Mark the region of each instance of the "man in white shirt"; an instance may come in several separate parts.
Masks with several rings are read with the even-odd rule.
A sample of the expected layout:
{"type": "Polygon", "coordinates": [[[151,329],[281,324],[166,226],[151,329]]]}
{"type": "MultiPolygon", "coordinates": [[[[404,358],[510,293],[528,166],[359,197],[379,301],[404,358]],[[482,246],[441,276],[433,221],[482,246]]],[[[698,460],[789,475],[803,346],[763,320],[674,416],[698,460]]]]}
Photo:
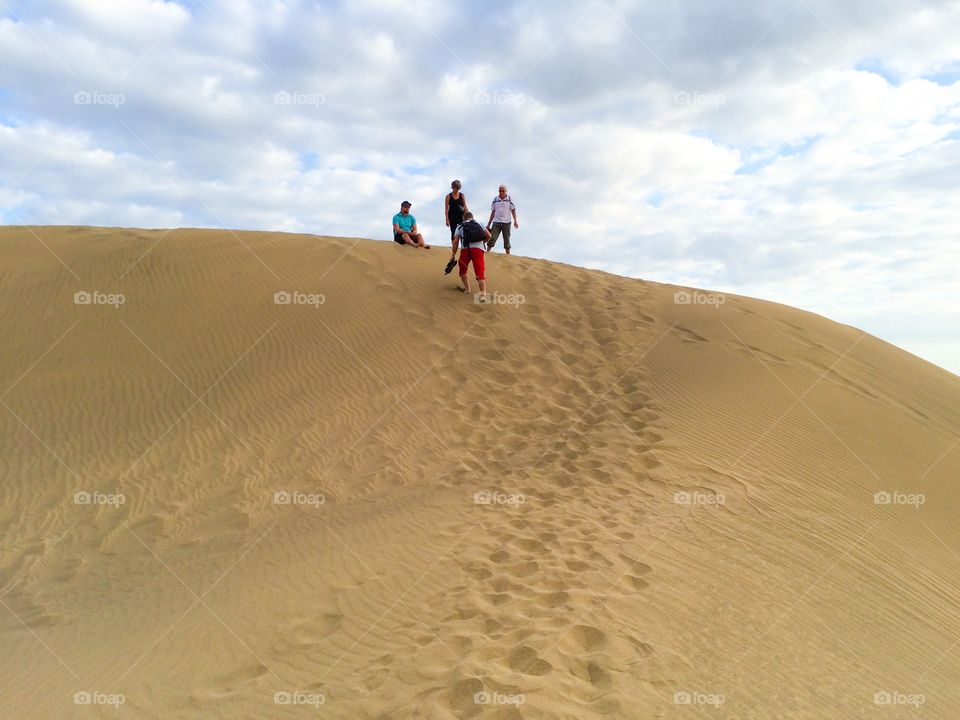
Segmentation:
{"type": "Polygon", "coordinates": [[[501,184],[498,194],[492,202],[490,215],[487,225],[487,230],[491,231],[491,237],[487,244],[488,251],[494,247],[499,236],[503,235],[505,252],[509,255],[511,248],[510,238],[511,232],[511,216],[514,229],[519,227],[516,208],[507,192],[507,187],[501,184]]]}

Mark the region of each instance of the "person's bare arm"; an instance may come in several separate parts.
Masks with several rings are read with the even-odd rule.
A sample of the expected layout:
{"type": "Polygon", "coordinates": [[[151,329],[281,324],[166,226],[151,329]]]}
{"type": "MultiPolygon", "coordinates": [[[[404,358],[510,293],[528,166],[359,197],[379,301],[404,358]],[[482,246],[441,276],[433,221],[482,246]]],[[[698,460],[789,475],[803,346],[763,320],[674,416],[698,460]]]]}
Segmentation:
{"type": "Polygon", "coordinates": [[[410,231],[411,235],[419,235],[418,227],[416,223],[414,223],[410,231]]]}
{"type": "Polygon", "coordinates": [[[486,227],[488,230],[491,226],[494,218],[495,213],[493,209],[492,208],[490,214],[486,227]]]}
{"type": "Polygon", "coordinates": [[[450,224],[449,219],[449,210],[450,194],[445,195],[444,212],[444,217],[445,225],[449,227],[450,224]]]}
{"type": "Polygon", "coordinates": [[[395,222],[393,224],[394,235],[399,234],[400,232],[399,224],[395,222]]]}
{"type": "Polygon", "coordinates": [[[511,210],[513,216],[514,222],[514,226],[515,228],[519,228],[519,226],[516,209],[515,208],[511,210]]]}
{"type": "Polygon", "coordinates": [[[485,240],[490,240],[491,236],[491,232],[486,228],[482,228],[485,235],[485,240]]]}
{"type": "Polygon", "coordinates": [[[469,208],[467,204],[467,200],[465,195],[461,192],[461,196],[463,203],[463,205],[464,213],[469,212],[469,208]]]}

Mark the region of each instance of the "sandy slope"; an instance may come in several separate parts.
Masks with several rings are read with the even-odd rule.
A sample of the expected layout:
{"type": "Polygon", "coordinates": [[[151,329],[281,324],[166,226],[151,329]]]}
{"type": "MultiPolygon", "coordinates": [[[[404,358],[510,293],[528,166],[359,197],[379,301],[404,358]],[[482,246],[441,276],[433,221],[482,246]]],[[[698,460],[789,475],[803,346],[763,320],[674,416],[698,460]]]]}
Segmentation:
{"type": "Polygon", "coordinates": [[[492,289],[526,296],[524,305],[476,306],[441,275],[444,250],[411,251],[385,243],[281,234],[64,228],[0,229],[0,330],[5,344],[0,367],[0,718],[467,718],[954,718],[960,716],[960,524],[960,379],[859,331],[795,309],[729,295],[721,306],[673,303],[675,288],[499,254],[489,261],[492,289]],[[75,291],[125,294],[123,306],[74,305],[75,291]],[[324,294],[322,306],[276,305],[277,290],[324,294]],[[921,494],[924,505],[874,503],[877,491],[921,494]],[[294,691],[323,706],[276,704],[275,693],[294,691]],[[298,492],[311,504],[274,503],[277,491],[298,492]],[[92,705],[74,704],[75,692],[101,693],[92,705]],[[99,493],[96,504],[75,503],[76,492],[99,493]],[[491,505],[473,501],[483,491],[501,493],[491,505]],[[891,706],[874,703],[882,692],[894,693],[891,706]],[[498,704],[474,702],[485,690],[498,704]],[[121,492],[123,505],[103,504],[121,492]]]}

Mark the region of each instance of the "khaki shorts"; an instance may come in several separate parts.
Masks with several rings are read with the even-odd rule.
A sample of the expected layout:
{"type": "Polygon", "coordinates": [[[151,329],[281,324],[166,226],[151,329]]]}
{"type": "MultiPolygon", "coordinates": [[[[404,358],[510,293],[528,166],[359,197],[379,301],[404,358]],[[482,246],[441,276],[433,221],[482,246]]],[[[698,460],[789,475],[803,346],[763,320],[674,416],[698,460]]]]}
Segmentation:
{"type": "Polygon", "coordinates": [[[511,233],[511,222],[494,222],[491,227],[491,237],[487,244],[491,249],[495,244],[502,232],[504,248],[508,250],[511,249],[510,239],[511,233]]]}

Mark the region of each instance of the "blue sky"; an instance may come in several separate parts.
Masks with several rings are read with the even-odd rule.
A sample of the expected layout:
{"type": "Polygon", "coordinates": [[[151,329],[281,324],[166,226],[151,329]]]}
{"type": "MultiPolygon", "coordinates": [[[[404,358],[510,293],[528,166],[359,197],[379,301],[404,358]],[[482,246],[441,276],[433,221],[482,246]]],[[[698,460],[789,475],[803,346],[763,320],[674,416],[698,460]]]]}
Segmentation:
{"type": "Polygon", "coordinates": [[[802,307],[857,326],[960,374],[960,28],[960,2],[796,0],[664,3],[620,0],[452,4],[438,0],[266,1],[71,0],[28,2],[2,0],[0,25],[0,220],[7,223],[233,227],[386,238],[399,201],[409,198],[428,239],[443,241],[442,199],[451,179],[460,178],[472,207],[485,209],[501,181],[509,185],[522,219],[514,251],[626,275],[751,295],[802,307]]]}

